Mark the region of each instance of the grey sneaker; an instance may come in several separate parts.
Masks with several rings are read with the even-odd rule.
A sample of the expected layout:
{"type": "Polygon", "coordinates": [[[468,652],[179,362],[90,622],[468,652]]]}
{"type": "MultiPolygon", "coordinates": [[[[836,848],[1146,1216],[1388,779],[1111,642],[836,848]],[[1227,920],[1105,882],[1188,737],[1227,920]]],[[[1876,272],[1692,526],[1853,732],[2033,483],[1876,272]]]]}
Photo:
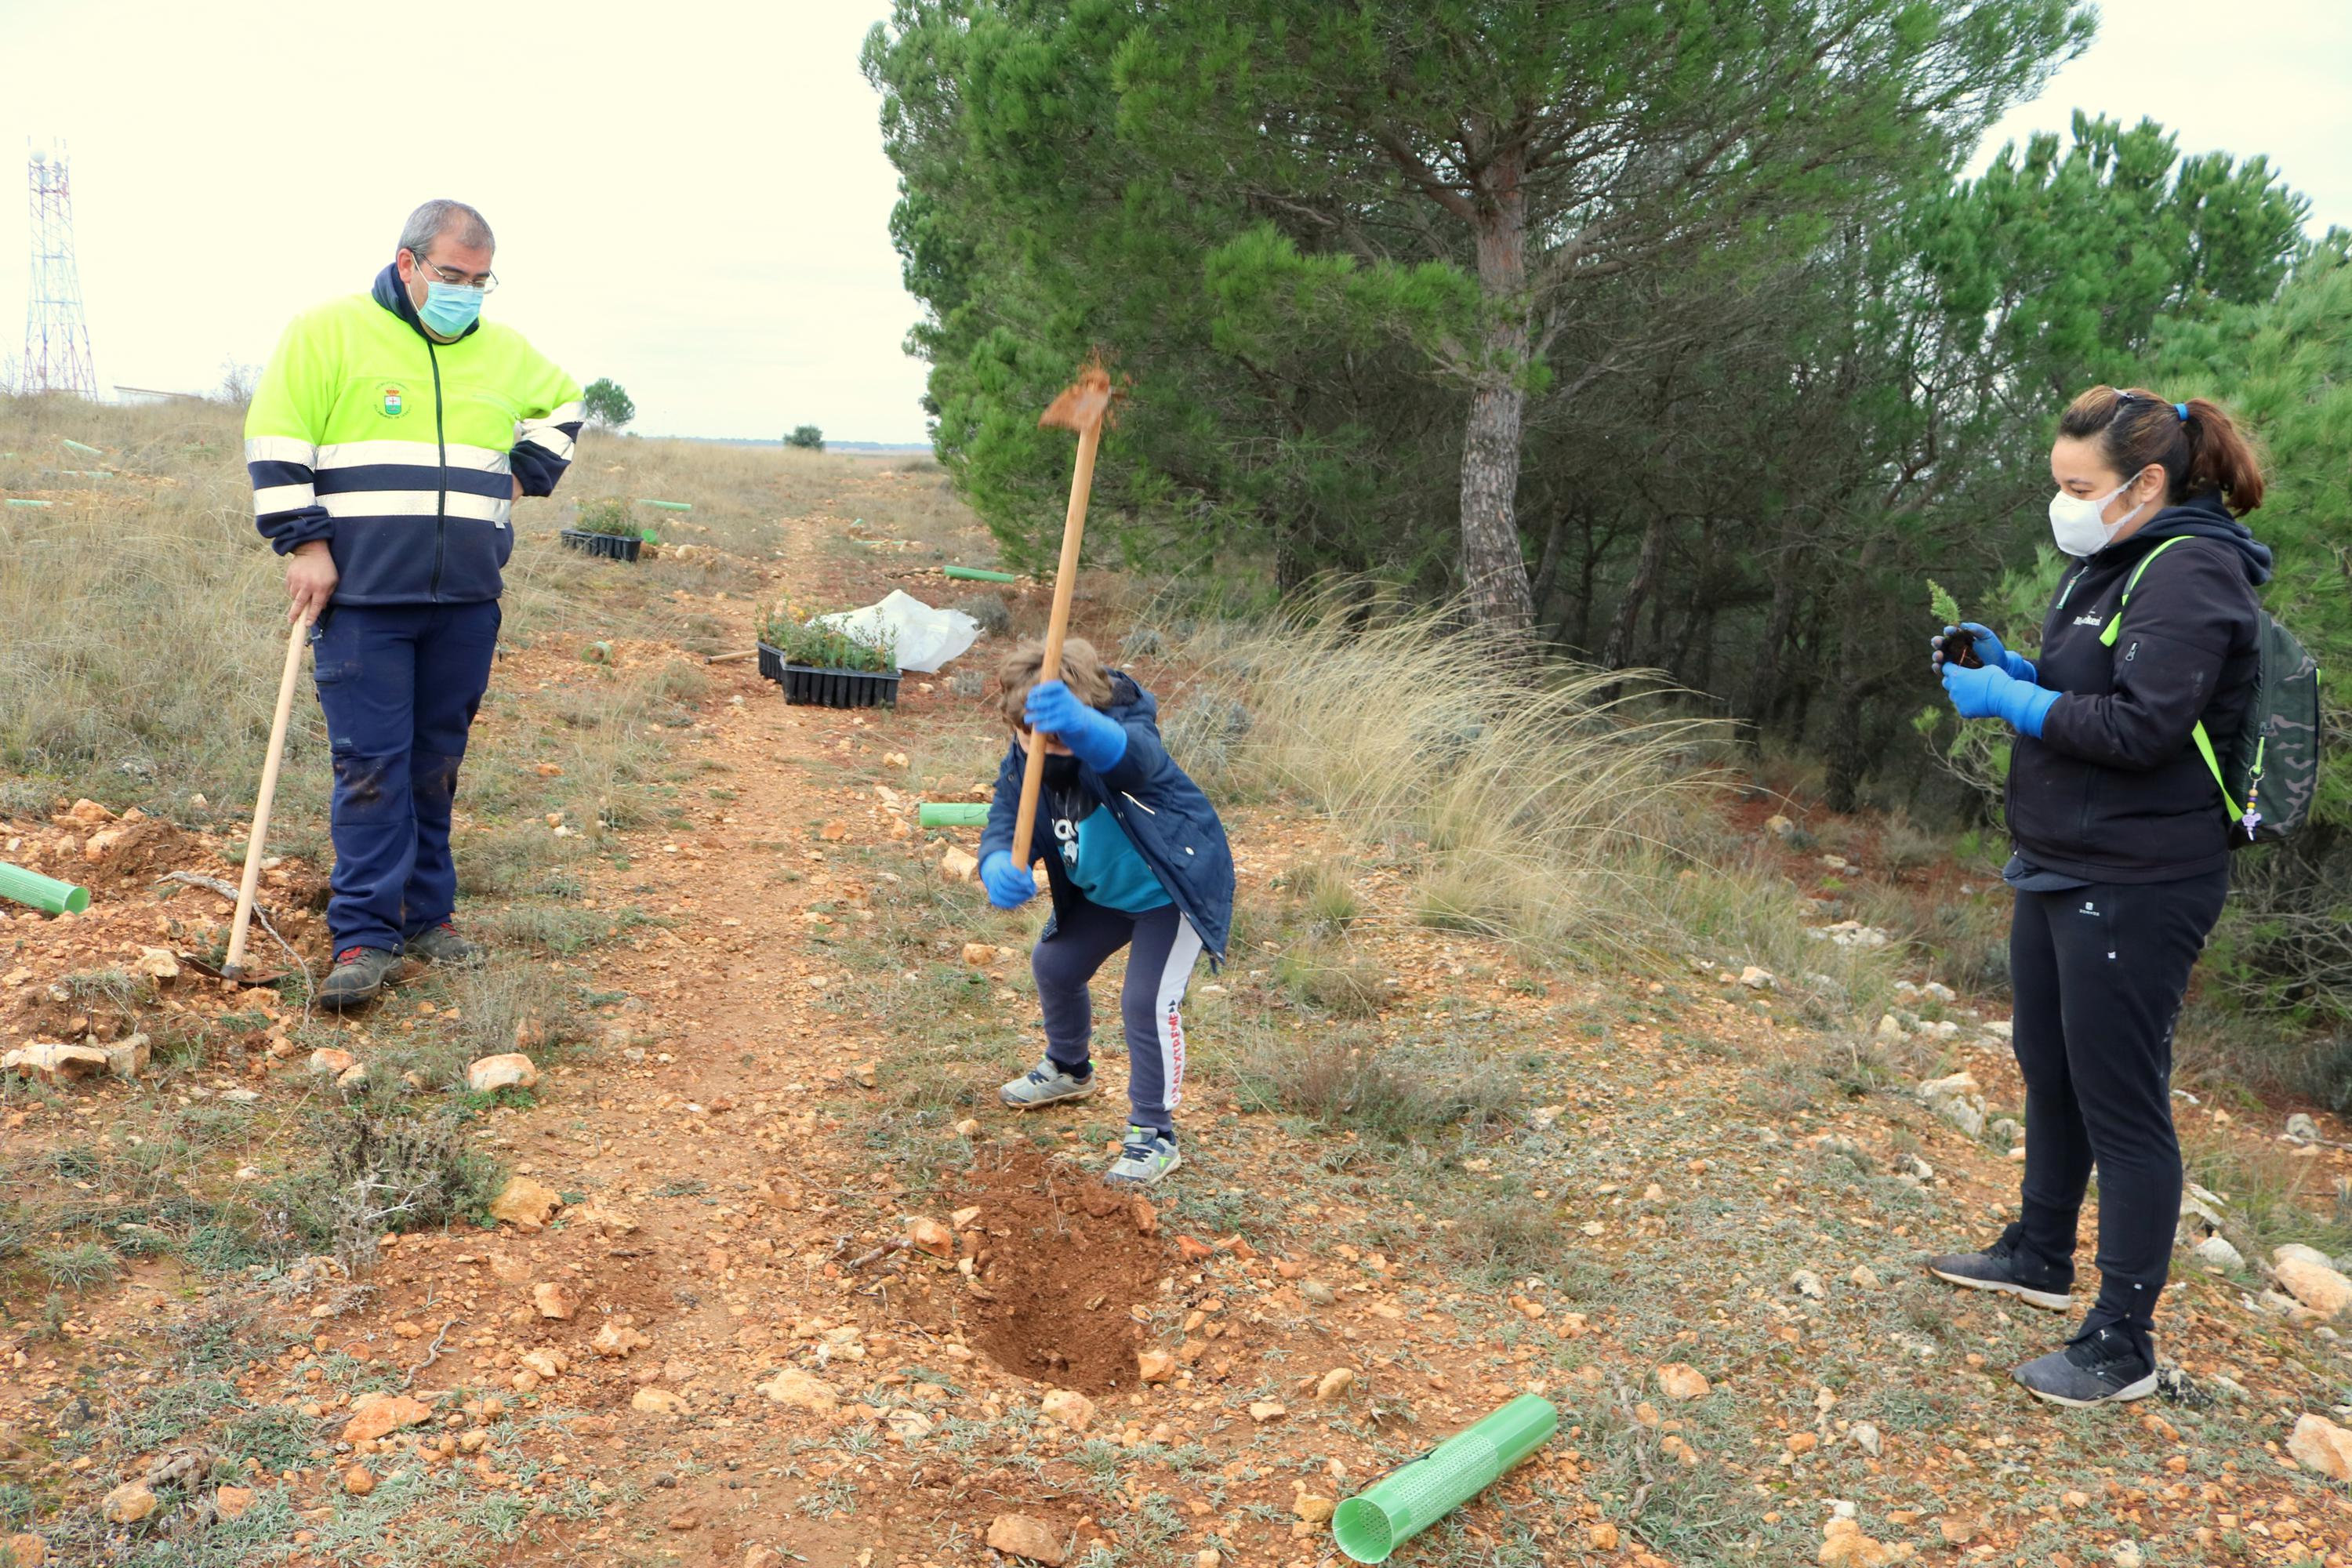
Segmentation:
{"type": "Polygon", "coordinates": [[[367,1005],[376,1000],[386,986],[388,977],[400,966],[400,955],[384,950],[362,946],[346,949],[338,953],[331,972],[320,986],[315,999],[320,1006],[338,1011],[367,1005]]]}
{"type": "Polygon", "coordinates": [[[1089,1098],[1097,1091],[1097,1077],[1091,1069],[1083,1077],[1075,1076],[1047,1058],[1020,1078],[1000,1086],[1000,1100],[1004,1105],[1016,1110],[1034,1110],[1058,1103],[1089,1098]]]}
{"type": "Polygon", "coordinates": [[[487,959],[487,949],[461,936],[450,921],[443,921],[406,940],[404,950],[407,955],[455,968],[470,968],[479,966],[487,959]]]}
{"type": "Polygon", "coordinates": [[[1937,1256],[1927,1261],[1928,1271],[1947,1282],[1970,1289],[1992,1290],[2011,1294],[2032,1306],[2052,1310],[2065,1310],[2070,1305],[2071,1276],[2032,1268],[2015,1251],[2022,1234],[2022,1225],[2012,1222],[1995,1242],[1979,1253],[1937,1256]]]}
{"type": "Polygon", "coordinates": [[[2126,1335],[2112,1328],[2102,1328],[2060,1350],[2013,1369],[2012,1377],[2038,1398],[2074,1408],[2138,1399],[2156,1391],[2158,1382],[2158,1371],[2126,1335]]]}
{"type": "Polygon", "coordinates": [[[1181,1155],[1171,1134],[1153,1129],[1131,1124],[1128,1127],[1120,1155],[1104,1177],[1107,1184],[1115,1186],[1146,1187],[1155,1185],[1181,1165],[1181,1155]]]}

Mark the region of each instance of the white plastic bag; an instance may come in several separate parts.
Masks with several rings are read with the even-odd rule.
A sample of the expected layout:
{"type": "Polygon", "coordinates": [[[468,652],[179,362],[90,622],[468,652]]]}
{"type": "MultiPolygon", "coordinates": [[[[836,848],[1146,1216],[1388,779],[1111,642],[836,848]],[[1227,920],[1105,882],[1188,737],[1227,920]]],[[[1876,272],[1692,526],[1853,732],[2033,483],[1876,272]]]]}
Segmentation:
{"type": "Polygon", "coordinates": [[[889,637],[900,668],[919,673],[931,673],[970,648],[981,631],[977,620],[961,611],[936,609],[903,592],[895,590],[881,602],[862,608],[817,617],[812,624],[843,630],[870,639],[881,635],[889,637]]]}

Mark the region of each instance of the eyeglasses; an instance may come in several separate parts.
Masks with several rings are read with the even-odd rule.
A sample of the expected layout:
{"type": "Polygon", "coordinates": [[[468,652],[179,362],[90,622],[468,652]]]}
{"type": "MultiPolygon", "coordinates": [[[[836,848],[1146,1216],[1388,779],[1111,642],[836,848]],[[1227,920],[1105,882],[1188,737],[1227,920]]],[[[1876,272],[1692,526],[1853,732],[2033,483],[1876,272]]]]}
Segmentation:
{"type": "Polygon", "coordinates": [[[477,288],[486,294],[499,287],[495,273],[485,272],[478,281],[461,271],[455,271],[443,268],[411,250],[410,255],[419,268],[425,269],[434,278],[446,284],[477,288]]]}

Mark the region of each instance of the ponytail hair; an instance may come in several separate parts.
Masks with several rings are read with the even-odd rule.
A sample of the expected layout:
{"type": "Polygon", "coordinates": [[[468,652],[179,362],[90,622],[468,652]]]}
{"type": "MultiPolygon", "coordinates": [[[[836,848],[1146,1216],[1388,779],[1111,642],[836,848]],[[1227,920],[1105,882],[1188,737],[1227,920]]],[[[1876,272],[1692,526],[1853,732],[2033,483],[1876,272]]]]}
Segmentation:
{"type": "Polygon", "coordinates": [[[2242,516],[2260,507],[2266,487],[2260,458],[2252,443],[2218,404],[2198,396],[2176,405],[2144,388],[2121,390],[2102,384],[2083,393],[2063,413],[2059,427],[2062,437],[2096,439],[2102,453],[2126,479],[2154,463],[2165,468],[2168,505],[2218,492],[2231,514],[2242,516]]]}

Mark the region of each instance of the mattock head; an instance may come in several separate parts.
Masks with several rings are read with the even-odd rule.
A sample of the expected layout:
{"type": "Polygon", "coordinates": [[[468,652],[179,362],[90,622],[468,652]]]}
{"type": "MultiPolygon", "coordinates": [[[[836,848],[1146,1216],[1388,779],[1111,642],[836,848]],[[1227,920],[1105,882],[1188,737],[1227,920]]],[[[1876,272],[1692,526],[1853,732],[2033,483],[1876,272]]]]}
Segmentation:
{"type": "Polygon", "coordinates": [[[1079,432],[1099,428],[1108,423],[1114,392],[1108,374],[1098,360],[1090,362],[1080,371],[1077,380],[1058,395],[1039,418],[1039,427],[1059,427],[1079,432]]]}

